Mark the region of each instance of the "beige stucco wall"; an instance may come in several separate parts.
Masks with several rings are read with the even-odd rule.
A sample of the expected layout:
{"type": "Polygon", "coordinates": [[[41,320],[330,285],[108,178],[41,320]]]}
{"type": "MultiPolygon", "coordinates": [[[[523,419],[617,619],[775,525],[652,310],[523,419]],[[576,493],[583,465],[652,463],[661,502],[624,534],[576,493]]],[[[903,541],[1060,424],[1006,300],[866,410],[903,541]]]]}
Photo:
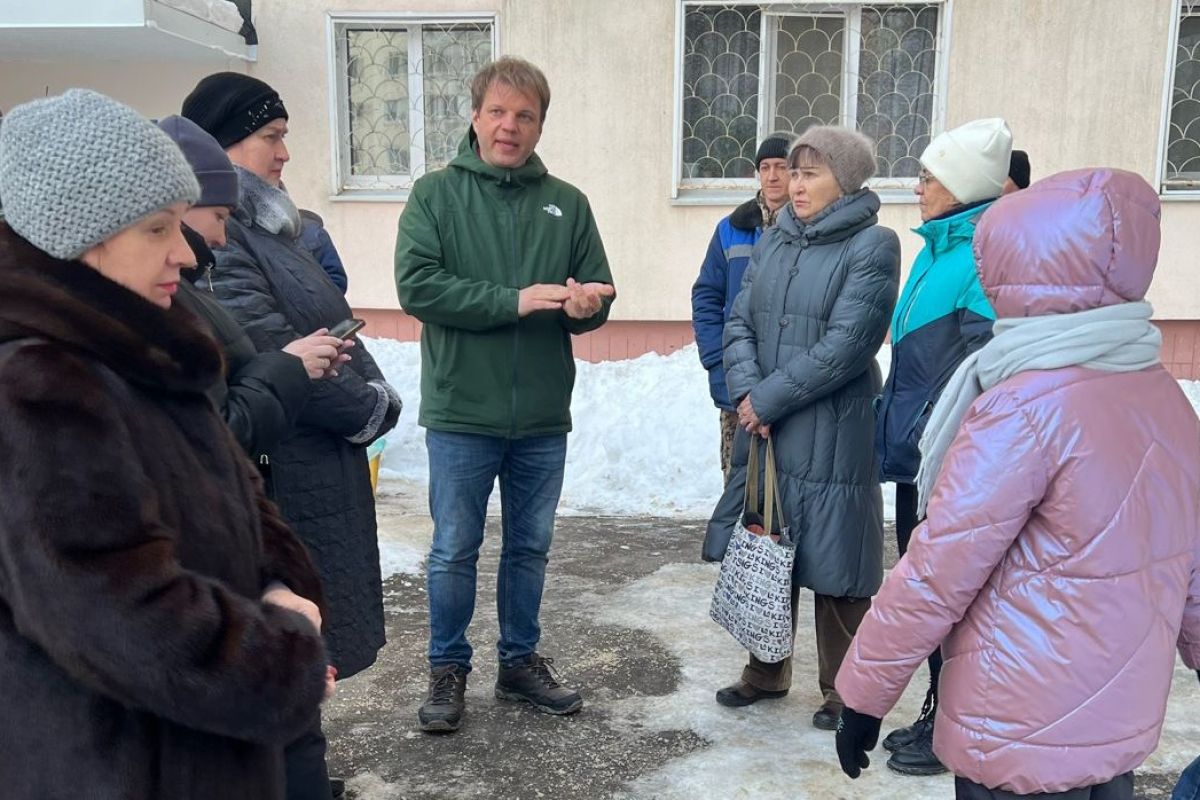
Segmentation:
{"type": "MultiPolygon", "coordinates": [[[[622,319],[668,320],[689,318],[689,290],[714,225],[730,208],[671,204],[675,0],[418,0],[404,3],[404,11],[498,11],[502,53],[524,55],[544,67],[555,93],[539,151],[553,172],[581,187],[591,198],[621,293],[615,316],[622,319]]],[[[1087,16],[1080,16],[1078,4],[1056,0],[953,0],[946,120],[950,126],[976,117],[1002,115],[1010,121],[1018,146],[1030,152],[1036,177],[1059,169],[1095,165],[1121,166],[1156,181],[1162,88],[1173,0],[1089,0],[1087,16]]],[[[0,64],[0,107],[75,84],[110,92],[149,114],[169,114],[199,77],[217,69],[245,69],[278,87],[292,115],[289,143],[294,158],[284,177],[298,202],[321,213],[351,272],[351,302],[361,307],[396,307],[390,259],[400,203],[332,201],[326,11],[398,11],[389,0],[257,0],[254,7],[261,40],[258,64],[117,65],[70,61],[53,64],[0,64]]],[[[1200,248],[1200,204],[1173,200],[1164,208],[1164,248],[1152,296],[1163,318],[1200,318],[1200,284],[1190,264],[1200,248]]],[[[906,265],[920,244],[907,230],[919,223],[914,204],[885,204],[880,222],[901,231],[906,265]]]]}

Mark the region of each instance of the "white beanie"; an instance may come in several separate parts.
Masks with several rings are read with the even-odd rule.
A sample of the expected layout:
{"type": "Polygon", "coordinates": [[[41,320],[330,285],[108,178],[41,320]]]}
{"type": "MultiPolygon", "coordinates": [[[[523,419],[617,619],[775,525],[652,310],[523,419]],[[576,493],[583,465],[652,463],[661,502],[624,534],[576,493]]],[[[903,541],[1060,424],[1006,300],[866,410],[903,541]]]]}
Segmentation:
{"type": "Polygon", "coordinates": [[[1000,197],[1009,171],[1012,143],[1012,134],[1006,122],[999,117],[972,121],[936,136],[919,159],[923,165],[962,205],[1000,197]]]}

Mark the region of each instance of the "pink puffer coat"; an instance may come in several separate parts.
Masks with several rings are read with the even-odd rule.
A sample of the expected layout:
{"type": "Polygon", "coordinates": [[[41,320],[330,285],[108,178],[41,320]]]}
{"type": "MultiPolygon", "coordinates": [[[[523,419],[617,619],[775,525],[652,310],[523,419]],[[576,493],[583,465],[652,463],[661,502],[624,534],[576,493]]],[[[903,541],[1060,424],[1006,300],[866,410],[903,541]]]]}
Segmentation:
{"type": "MultiPolygon", "coordinates": [[[[920,663],[941,642],[945,659],[934,739],[935,753],[956,774],[989,787],[1021,793],[1056,792],[1103,782],[1138,766],[1158,743],[1177,647],[1190,668],[1200,664],[1200,421],[1174,380],[1160,365],[1137,372],[1107,373],[1081,368],[1019,373],[975,401],[947,455],[924,523],[916,532],[907,555],[893,570],[860,628],[840,671],[836,687],[849,707],[881,718],[892,708],[920,663]]],[[[1000,201],[982,217],[974,242],[982,283],[999,317],[1067,313],[1143,298],[1152,276],[1159,246],[1159,201],[1153,190],[1138,176],[1112,169],[1061,173],[1000,201]]]]}

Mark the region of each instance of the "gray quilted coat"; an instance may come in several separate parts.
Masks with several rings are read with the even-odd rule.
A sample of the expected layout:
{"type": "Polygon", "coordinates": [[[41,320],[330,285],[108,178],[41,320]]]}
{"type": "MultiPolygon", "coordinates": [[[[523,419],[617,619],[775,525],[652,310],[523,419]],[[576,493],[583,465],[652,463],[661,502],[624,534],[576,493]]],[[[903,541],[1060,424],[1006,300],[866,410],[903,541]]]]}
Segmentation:
{"type": "MultiPolygon", "coordinates": [[[[309,399],[290,434],[270,452],[269,487],[284,516],[308,548],[321,575],[327,606],[323,629],[331,661],[341,677],[348,677],[371,665],[385,642],[380,568],[374,500],[364,442],[352,443],[347,439],[363,429],[377,408],[379,395],[370,383],[384,380],[381,371],[361,341],[350,352],[353,360],[341,367],[339,376],[314,383],[309,399]]],[[[321,327],[330,327],[353,315],[342,294],[297,237],[283,233],[270,233],[258,224],[244,201],[227,224],[228,246],[216,251],[217,265],[212,274],[213,291],[221,304],[240,322],[260,352],[270,352],[321,327]]],[[[394,424],[394,418],[375,432],[383,433],[394,424]]]]}
{"type": "MultiPolygon", "coordinates": [[[[757,244],[724,332],[724,363],[730,395],[735,404],[747,395],[761,421],[772,426],[785,520],[798,544],[793,581],[822,595],[858,597],[874,596],[882,581],[882,501],[873,449],[874,399],[881,391],[881,377],[874,359],[886,335],[898,291],[900,248],[895,231],[877,225],[878,196],[866,190],[841,198],[808,224],[797,219],[790,204],[757,244]]],[[[720,558],[741,510],[746,480],[748,434],[740,429],[734,443],[734,472],[707,528],[705,557],[720,558]]]]}

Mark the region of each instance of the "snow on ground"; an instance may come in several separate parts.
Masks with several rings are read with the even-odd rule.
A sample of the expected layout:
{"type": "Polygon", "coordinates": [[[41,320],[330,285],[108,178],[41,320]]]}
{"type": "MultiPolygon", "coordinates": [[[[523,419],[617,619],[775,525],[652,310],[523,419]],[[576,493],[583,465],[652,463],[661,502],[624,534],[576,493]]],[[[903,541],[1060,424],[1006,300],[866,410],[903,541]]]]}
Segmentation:
{"type": "MultiPolygon", "coordinates": [[[[577,379],[572,405],[574,430],[570,437],[561,513],[707,518],[723,490],[719,462],[719,416],[709,398],[706,374],[699,364],[694,344],[666,356],[650,353],[636,359],[593,364],[577,360],[577,379]]],[[[382,370],[406,403],[397,428],[387,435],[382,492],[423,490],[429,478],[423,432],[418,426],[420,354],[417,343],[363,338],[382,370]]],[[[1200,381],[1179,381],[1193,406],[1200,410],[1200,381]]],[[[885,519],[894,519],[893,484],[884,484],[885,519]]],[[[885,375],[890,362],[890,348],[884,346],[877,359],[885,375]]]]}

